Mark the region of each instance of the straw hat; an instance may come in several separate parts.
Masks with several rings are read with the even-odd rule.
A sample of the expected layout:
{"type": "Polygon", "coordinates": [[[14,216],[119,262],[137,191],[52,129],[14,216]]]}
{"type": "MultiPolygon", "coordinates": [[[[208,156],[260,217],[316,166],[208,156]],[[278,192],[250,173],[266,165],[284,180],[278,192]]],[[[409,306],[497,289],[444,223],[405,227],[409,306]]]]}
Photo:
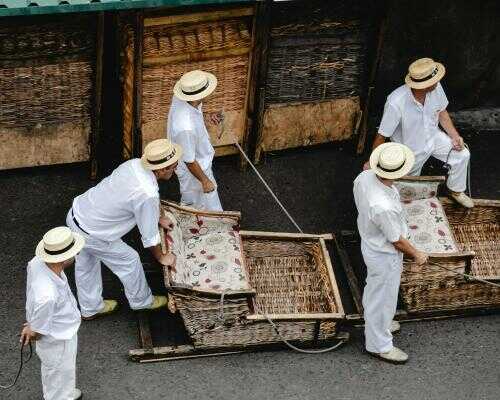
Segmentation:
{"type": "Polygon", "coordinates": [[[72,231],[67,227],[62,226],[51,229],[44,235],[42,240],[38,244],[36,248],[35,254],[45,262],[50,263],[55,263],[62,262],[71,258],[78,254],[85,245],[85,241],[83,237],[77,233],[72,231]]]}
{"type": "Polygon", "coordinates": [[[215,89],[217,85],[217,80],[216,76],[210,73],[199,70],[194,70],[186,73],[177,81],[174,87],[174,95],[181,100],[192,101],[200,100],[211,94],[215,89]]]}
{"type": "Polygon", "coordinates": [[[410,148],[402,144],[389,142],[379,145],[372,153],[369,160],[371,169],[379,176],[386,179],[398,179],[408,174],[413,166],[415,161],[414,155],[410,148]]]}
{"type": "Polygon", "coordinates": [[[410,88],[419,89],[424,89],[433,85],[441,80],[445,74],[445,67],[440,63],[436,62],[430,58],[422,58],[415,61],[409,66],[407,76],[406,74],[405,82],[410,88]]]}
{"type": "Polygon", "coordinates": [[[156,170],[164,168],[174,164],[179,160],[182,154],[182,149],[180,145],[173,143],[167,139],[157,139],[147,144],[147,145],[141,158],[142,163],[145,168],[151,170],[156,170]]]}

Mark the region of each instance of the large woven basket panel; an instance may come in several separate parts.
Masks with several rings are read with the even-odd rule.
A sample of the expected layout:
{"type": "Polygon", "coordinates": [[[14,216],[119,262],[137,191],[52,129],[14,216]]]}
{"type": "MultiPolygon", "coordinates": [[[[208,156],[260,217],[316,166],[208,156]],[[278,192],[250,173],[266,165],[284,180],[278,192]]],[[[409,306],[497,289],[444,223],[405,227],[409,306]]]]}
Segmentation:
{"type": "Polygon", "coordinates": [[[2,144],[2,153],[10,155],[0,160],[0,169],[80,161],[88,160],[89,150],[88,144],[91,125],[91,113],[95,56],[95,19],[90,17],[72,17],[71,18],[43,19],[17,19],[4,24],[0,28],[0,140],[2,144]],[[15,157],[18,148],[24,148],[23,157],[15,157]]]}
{"type": "Polygon", "coordinates": [[[165,136],[167,118],[176,81],[186,72],[196,69],[200,69],[215,74],[218,80],[218,86],[214,93],[203,102],[203,108],[206,118],[206,124],[214,146],[222,146],[232,143],[232,135],[242,139],[246,128],[246,102],[249,64],[251,51],[251,17],[245,16],[214,21],[193,23],[181,23],[171,22],[161,25],[161,18],[145,20],[144,40],[142,125],[143,133],[143,144],[155,139],[165,136]],[[223,113],[224,121],[217,126],[211,124],[207,117],[212,113],[223,113]]]}

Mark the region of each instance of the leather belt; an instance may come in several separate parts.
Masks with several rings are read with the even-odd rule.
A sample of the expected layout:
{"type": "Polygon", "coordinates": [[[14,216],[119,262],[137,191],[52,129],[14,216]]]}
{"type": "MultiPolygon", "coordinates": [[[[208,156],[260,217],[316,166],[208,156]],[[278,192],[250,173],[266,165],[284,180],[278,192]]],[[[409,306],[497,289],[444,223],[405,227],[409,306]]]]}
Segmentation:
{"type": "Polygon", "coordinates": [[[80,230],[86,234],[89,235],[89,233],[83,229],[74,215],[73,209],[71,209],[71,213],[73,221],[80,230]]]}

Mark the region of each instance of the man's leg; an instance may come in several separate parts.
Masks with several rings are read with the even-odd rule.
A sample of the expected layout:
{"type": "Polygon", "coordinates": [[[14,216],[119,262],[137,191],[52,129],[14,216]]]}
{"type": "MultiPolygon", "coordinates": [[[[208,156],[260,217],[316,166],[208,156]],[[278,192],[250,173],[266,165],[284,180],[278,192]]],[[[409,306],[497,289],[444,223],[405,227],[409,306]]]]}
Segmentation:
{"type": "Polygon", "coordinates": [[[71,340],[59,340],[51,342],[42,340],[36,343],[36,350],[41,362],[41,374],[44,400],[74,400],[76,376],[77,334],[71,340]]]}
{"type": "Polygon", "coordinates": [[[466,191],[467,175],[467,169],[470,158],[470,153],[468,149],[464,148],[463,150],[459,151],[452,150],[452,142],[450,137],[440,130],[437,131],[434,137],[434,149],[432,156],[444,162],[447,162],[450,166],[450,170],[448,175],[447,184],[448,188],[452,191],[458,193],[466,191]]]}
{"type": "Polygon", "coordinates": [[[126,296],[132,309],[141,309],[149,307],[153,302],[153,296],[146,280],[144,270],[139,255],[136,251],[121,240],[109,244],[108,248],[102,251],[98,256],[119,279],[123,284],[126,296]]]}
{"type": "Polygon", "coordinates": [[[363,251],[363,257],[367,266],[368,275],[363,295],[363,305],[364,309],[366,350],[373,353],[384,353],[388,352],[393,348],[392,335],[390,331],[391,323],[394,317],[396,309],[402,265],[402,258],[398,255],[376,255],[370,254],[370,251],[363,251]]]}

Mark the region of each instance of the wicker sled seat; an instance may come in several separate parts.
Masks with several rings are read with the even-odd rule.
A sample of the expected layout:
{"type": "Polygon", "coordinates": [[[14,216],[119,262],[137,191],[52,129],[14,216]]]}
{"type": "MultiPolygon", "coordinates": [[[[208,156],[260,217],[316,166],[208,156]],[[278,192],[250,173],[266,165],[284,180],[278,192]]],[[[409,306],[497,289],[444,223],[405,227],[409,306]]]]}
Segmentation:
{"type": "Polygon", "coordinates": [[[338,321],[345,317],[335,278],[325,242],[332,235],[316,235],[239,231],[240,213],[234,212],[208,213],[162,201],[162,213],[175,220],[174,229],[165,235],[166,248],[177,256],[175,273],[165,269],[165,283],[169,291],[169,297],[182,317],[185,327],[194,347],[200,349],[235,347],[275,343],[282,341],[266,317],[272,318],[282,336],[288,340],[307,342],[335,338],[338,321]]]}
{"type": "Polygon", "coordinates": [[[457,205],[449,199],[436,197],[438,186],[445,179],[441,177],[416,177],[403,179],[397,183],[410,231],[410,240],[415,247],[430,254],[430,260],[438,263],[451,270],[451,272],[430,264],[418,267],[413,261],[405,260],[400,289],[403,302],[407,312],[450,310],[460,308],[472,308],[489,306],[500,307],[500,289],[456,275],[452,271],[469,274],[476,277],[488,280],[500,280],[500,201],[484,200],[475,199],[475,208],[468,210],[457,205]]]}

